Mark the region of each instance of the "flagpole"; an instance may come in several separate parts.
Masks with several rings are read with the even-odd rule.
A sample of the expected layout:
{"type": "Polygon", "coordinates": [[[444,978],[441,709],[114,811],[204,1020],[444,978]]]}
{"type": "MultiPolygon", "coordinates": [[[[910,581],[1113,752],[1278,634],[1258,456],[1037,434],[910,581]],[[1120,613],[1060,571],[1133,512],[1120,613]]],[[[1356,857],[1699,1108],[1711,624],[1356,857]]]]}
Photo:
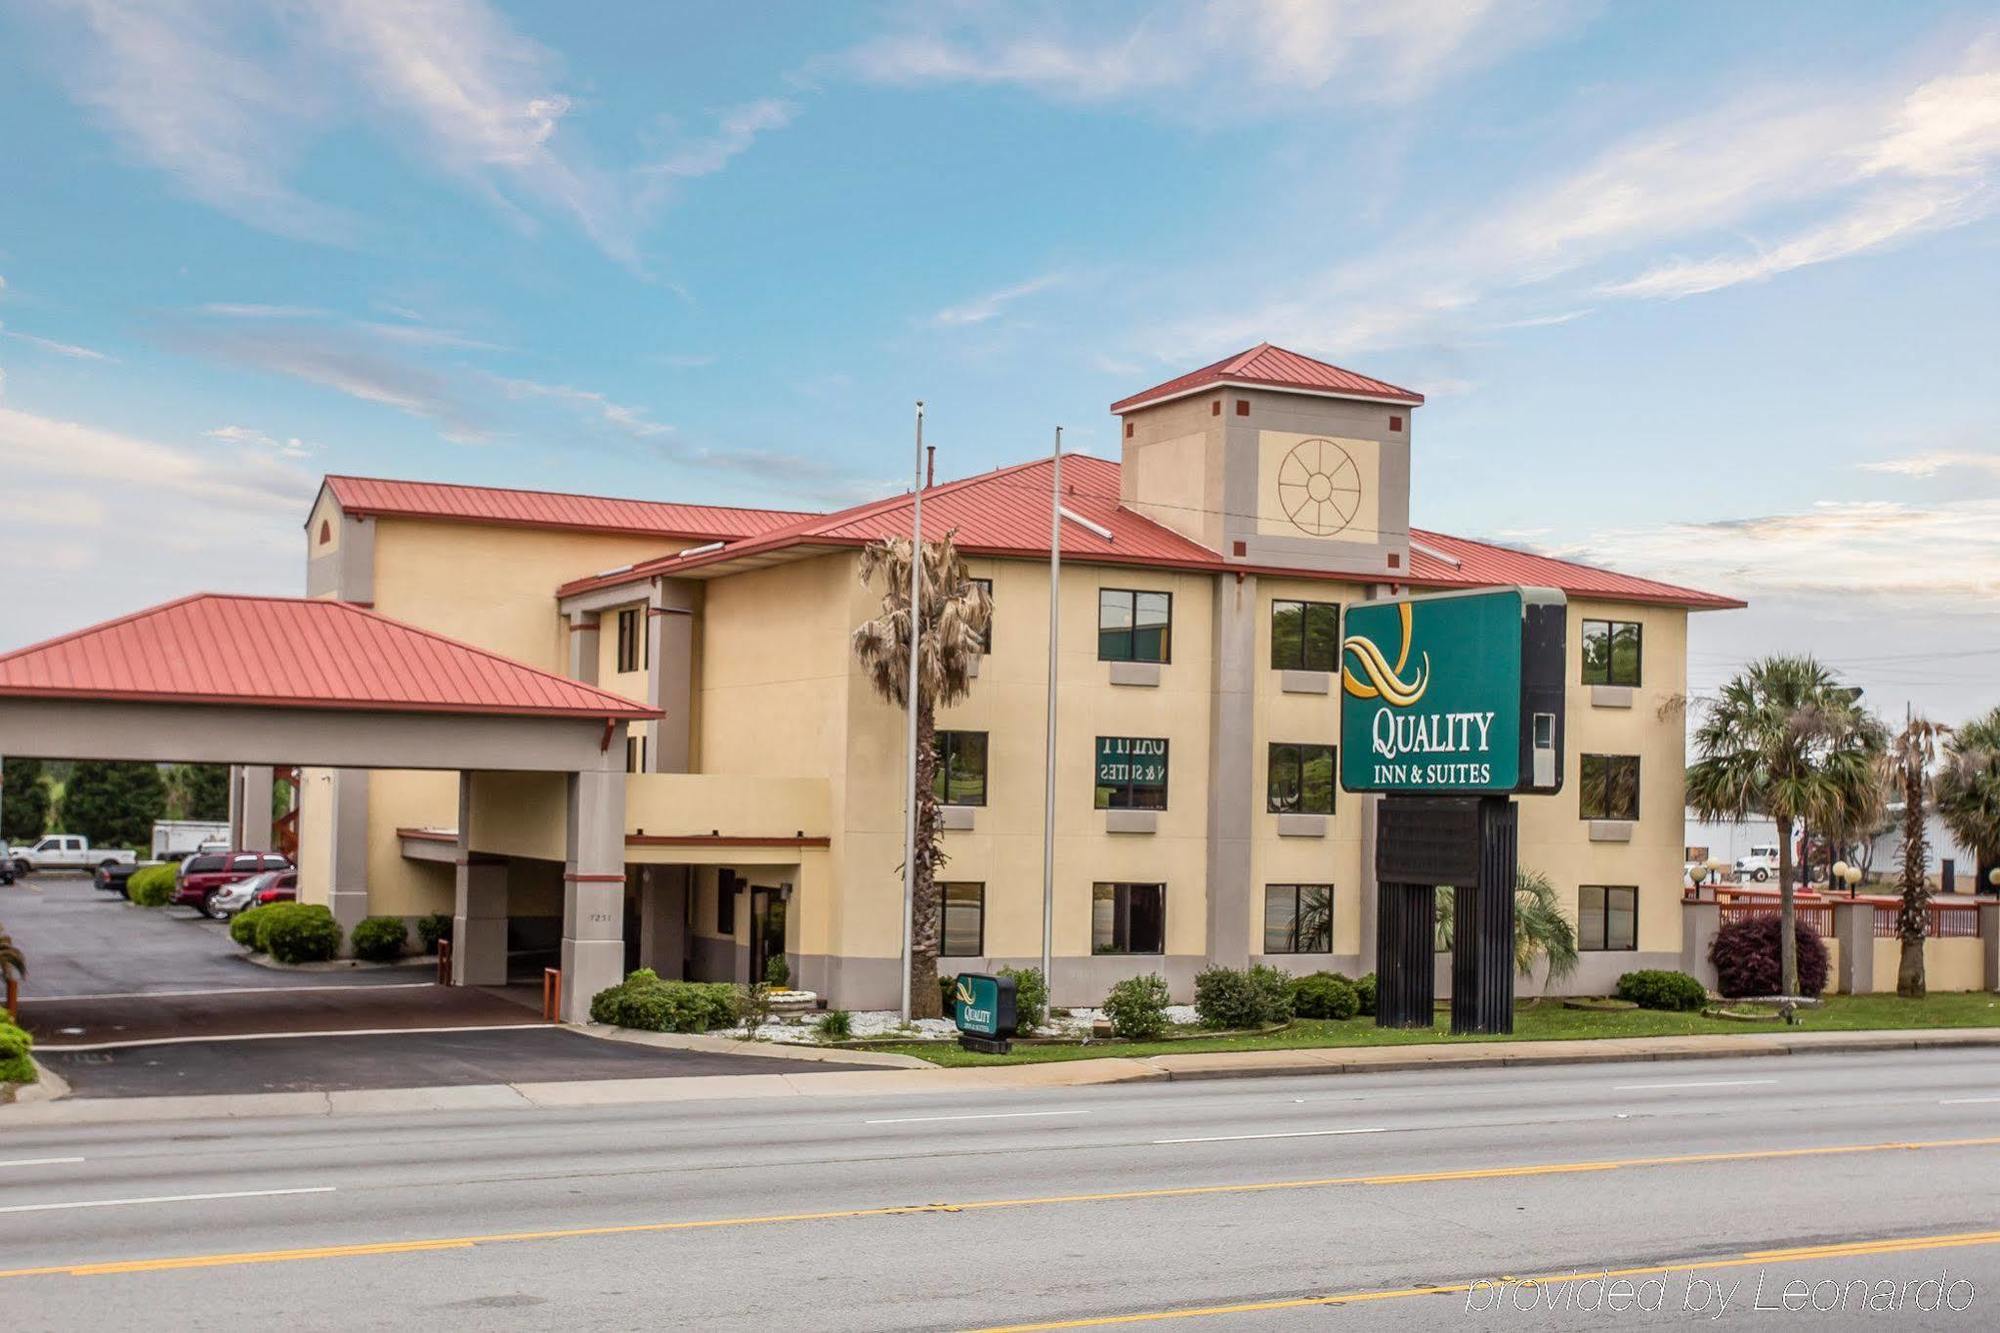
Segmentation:
{"type": "Polygon", "coordinates": [[[916,874],[915,869],[919,795],[917,791],[918,755],[918,704],[921,631],[921,570],[923,557],[921,511],[923,487],[924,449],[923,441],[924,403],[920,400],[916,402],[911,561],[909,600],[909,660],[906,697],[907,715],[907,755],[903,909],[902,916],[901,1018],[907,1025],[912,1011],[911,979],[912,957],[911,943],[914,915],[916,874]]]}
{"type": "Polygon", "coordinates": [[[1041,966],[1044,989],[1053,996],[1052,954],[1054,890],[1054,849],[1056,801],[1057,685],[1060,597],[1061,472],[1062,428],[1056,427],[1052,463],[1052,483],[1049,642],[1047,681],[1045,754],[1045,798],[1043,852],[1043,921],[1041,966]]]}

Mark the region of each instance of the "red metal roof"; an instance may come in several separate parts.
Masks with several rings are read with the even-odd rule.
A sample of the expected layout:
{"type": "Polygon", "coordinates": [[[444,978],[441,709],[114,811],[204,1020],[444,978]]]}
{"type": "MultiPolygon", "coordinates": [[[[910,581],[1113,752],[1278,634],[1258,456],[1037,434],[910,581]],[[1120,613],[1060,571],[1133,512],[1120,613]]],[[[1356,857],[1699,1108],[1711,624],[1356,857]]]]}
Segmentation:
{"type": "MultiPolygon", "coordinates": [[[[1439,555],[1411,549],[1408,574],[1396,581],[1415,587],[1558,586],[1570,595],[1711,609],[1742,606],[1737,600],[1499,546],[1415,530],[1411,538],[1439,555]]],[[[1109,541],[1078,522],[1064,522],[1063,556],[1092,563],[1272,574],[1354,581],[1357,575],[1256,567],[1224,560],[1215,552],[1121,505],[1119,463],[1086,455],[1064,455],[1064,509],[1111,532],[1109,541]]],[[[924,532],[931,540],[955,529],[957,543],[967,554],[1047,560],[1049,552],[1050,460],[1043,459],[932,487],[924,492],[924,532]]],[[[691,557],[665,556],[614,574],[579,579],[558,589],[560,596],[635,583],[657,575],[689,572],[793,548],[853,547],[909,532],[911,496],[904,494],[827,515],[806,519],[774,532],[691,557]]]]}
{"type": "Polygon", "coordinates": [[[649,536],[683,536],[714,540],[738,539],[767,532],[809,516],[810,511],[788,511],[685,504],[465,485],[330,475],[323,480],[346,514],[381,515],[594,531],[649,536]]]}
{"type": "Polygon", "coordinates": [[[1326,396],[1361,399],[1415,406],[1424,403],[1424,395],[1265,343],[1111,404],[1110,411],[1114,414],[1192,394],[1211,387],[1229,385],[1286,389],[1326,396]]]}
{"type": "Polygon", "coordinates": [[[340,601],[197,594],[0,656],[0,696],[250,705],[344,710],[637,719],[661,716],[655,709],[340,601]]]}

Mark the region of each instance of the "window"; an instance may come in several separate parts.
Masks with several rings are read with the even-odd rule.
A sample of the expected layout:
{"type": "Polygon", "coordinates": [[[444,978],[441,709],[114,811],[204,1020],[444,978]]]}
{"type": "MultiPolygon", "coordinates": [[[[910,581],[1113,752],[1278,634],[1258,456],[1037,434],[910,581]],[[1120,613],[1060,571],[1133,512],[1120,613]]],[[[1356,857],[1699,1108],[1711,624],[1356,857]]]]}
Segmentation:
{"type": "Polygon", "coordinates": [[[959,806],[982,806],[986,804],[987,762],[987,732],[940,731],[934,734],[937,759],[933,793],[941,804],[959,806]]]}
{"type": "Polygon", "coordinates": [[[1099,883],[1093,886],[1092,953],[1098,955],[1139,954],[1164,954],[1164,884],[1099,883]]]}
{"type": "Polygon", "coordinates": [[[1340,652],[1339,606],[1332,603],[1274,600],[1272,606],[1271,664],[1273,668],[1331,672],[1338,669],[1340,652]]]}
{"type": "Polygon", "coordinates": [[[189,874],[210,873],[223,870],[227,862],[227,857],[211,854],[204,854],[185,858],[182,863],[183,873],[189,874]]]}
{"type": "Polygon", "coordinates": [[[1095,807],[1099,809],[1138,809],[1161,810],[1167,807],[1169,741],[1159,738],[1097,737],[1096,743],[1095,807]]]}
{"type": "Polygon", "coordinates": [[[1266,886],[1263,952],[1267,954],[1296,954],[1331,953],[1332,885],[1273,885],[1266,886]]]}
{"type": "Polygon", "coordinates": [[[649,664],[649,650],[646,641],[644,611],[638,608],[620,610],[617,619],[617,672],[624,673],[645,669],[649,664]]]}
{"type": "Polygon", "coordinates": [[[982,646],[982,653],[991,654],[993,645],[993,628],[990,611],[992,606],[993,582],[988,578],[972,578],[968,581],[985,591],[989,608],[989,619],[982,646]]]}
{"type": "Polygon", "coordinates": [[[968,882],[946,882],[940,886],[942,891],[940,941],[939,956],[944,957],[983,957],[984,884],[968,882]]]}
{"type": "Polygon", "coordinates": [[[1642,626],[1636,622],[1585,619],[1582,623],[1582,683],[1596,685],[1639,686],[1641,679],[1641,654],[1642,626]]]}
{"type": "Polygon", "coordinates": [[[281,854],[272,853],[263,856],[261,862],[262,868],[268,871],[278,871],[290,869],[291,864],[288,858],[281,854]]]}
{"type": "Polygon", "coordinates": [[[1273,742],[1268,751],[1268,810],[1280,813],[1332,814],[1334,810],[1334,746],[1273,742]]]}
{"type": "Polygon", "coordinates": [[[1632,821],[1639,819],[1639,760],[1637,756],[1584,754],[1581,758],[1580,815],[1585,819],[1632,821]]]}
{"type": "Polygon", "coordinates": [[[641,773],[646,771],[647,759],[647,737],[643,735],[628,735],[626,746],[626,772],[631,773],[641,773]]]}
{"type": "Polygon", "coordinates": [[[256,872],[261,869],[261,859],[257,854],[235,856],[230,865],[230,873],[256,872]]]}
{"type": "Polygon", "coordinates": [[[735,935],[735,911],[736,883],[734,873],[724,870],[717,873],[717,900],[716,929],[718,934],[732,939],[735,935]]]}
{"type": "Polygon", "coordinates": [[[1100,589],[1098,660],[1166,663],[1170,658],[1171,593],[1110,589],[1100,589]]]}
{"type": "Polygon", "coordinates": [[[1582,886],[1579,890],[1578,933],[1578,949],[1588,951],[1636,951],[1636,886],[1582,886]]]}

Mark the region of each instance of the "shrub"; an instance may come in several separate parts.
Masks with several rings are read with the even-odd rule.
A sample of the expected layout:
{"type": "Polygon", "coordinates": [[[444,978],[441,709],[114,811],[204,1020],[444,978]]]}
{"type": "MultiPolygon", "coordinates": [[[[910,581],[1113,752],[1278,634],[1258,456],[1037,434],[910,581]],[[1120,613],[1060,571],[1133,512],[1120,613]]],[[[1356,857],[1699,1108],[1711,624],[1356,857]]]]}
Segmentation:
{"type": "Polygon", "coordinates": [[[1322,971],[1293,979],[1291,983],[1293,1013],[1304,1018],[1344,1020],[1353,1018],[1360,1011],[1360,999],[1352,982],[1336,974],[1322,971]]]}
{"type": "Polygon", "coordinates": [[[1045,1025],[1048,1014],[1048,988],[1040,968],[1001,968],[997,975],[1010,978],[1015,982],[1016,993],[1017,1031],[1025,1035],[1045,1025]]]}
{"type": "Polygon", "coordinates": [[[146,907],[161,907],[167,904],[174,892],[176,867],[170,863],[156,866],[146,866],[135,870],[126,882],[126,896],[133,903],[146,907]]]}
{"type": "Polygon", "coordinates": [[[406,923],[399,917],[378,915],[365,918],[355,926],[352,936],[353,950],[358,957],[370,962],[391,962],[400,957],[407,947],[408,933],[406,923]]]}
{"type": "Polygon", "coordinates": [[[1362,976],[1353,983],[1360,1006],[1359,1011],[1361,1016],[1374,1017],[1377,1012],[1377,976],[1373,971],[1362,976]]]}
{"type": "Polygon", "coordinates": [[[956,975],[939,974],[938,981],[943,1017],[950,1018],[954,1013],[956,975]]]}
{"type": "Polygon", "coordinates": [[[0,1011],[0,1083],[26,1084],[36,1082],[38,1077],[36,1067],[28,1055],[34,1043],[31,1035],[11,1022],[4,1013],[0,1011]]]}
{"type": "Polygon", "coordinates": [[[594,1022],[650,1031],[696,1033],[732,1025],[740,1015],[741,992],[731,983],[702,983],[662,980],[652,969],[640,969],[616,986],[605,989],[593,997],[590,1013],[594,1022]]]}
{"type": "Polygon", "coordinates": [[[260,924],[275,903],[245,910],[234,916],[229,923],[229,935],[235,943],[254,952],[263,952],[263,946],[259,937],[260,924]]]}
{"type": "Polygon", "coordinates": [[[827,1012],[821,1016],[816,1025],[817,1034],[822,1041],[840,1041],[852,1038],[852,1021],[850,1012],[841,1008],[827,1012]]]}
{"type": "Polygon", "coordinates": [[[1252,1029],[1287,1020],[1292,1011],[1289,977],[1274,967],[1260,964],[1244,970],[1210,966],[1197,975],[1195,986],[1195,1006],[1202,1026],[1223,1029],[1252,1029]]]}
{"type": "Polygon", "coordinates": [[[791,971],[786,957],[781,953],[770,957],[765,965],[763,981],[768,987],[781,990],[789,989],[791,984],[791,971]]]}
{"type": "Polygon", "coordinates": [[[1137,1040],[1156,1037],[1167,1028],[1166,1010],[1170,1001],[1167,983],[1157,973],[1119,981],[1111,988],[1103,1006],[1116,1036],[1137,1040]]]}
{"type": "MultiPolygon", "coordinates": [[[[1776,912],[1732,919],[1723,923],[1710,944],[1709,959],[1718,972],[1718,989],[1724,997],[1770,996],[1780,994],[1780,922],[1776,912]]],[[[1829,970],[1827,949],[1815,930],[1801,919],[1795,925],[1799,993],[1803,996],[1817,996],[1825,989],[1829,970]]]]}
{"type": "Polygon", "coordinates": [[[432,954],[437,953],[440,941],[452,939],[454,918],[449,913],[432,913],[417,919],[416,927],[422,953],[432,954]]]}
{"type": "Polygon", "coordinates": [[[342,930],[325,905],[292,902],[267,904],[256,926],[258,945],[276,961],[288,964],[328,961],[336,957],[340,949],[342,930]]]}
{"type": "Polygon", "coordinates": [[[1645,969],[1624,973],[1616,983],[1616,995],[1618,999],[1629,1001],[1647,1009],[1681,1012],[1697,1012],[1706,1004],[1706,991],[1701,982],[1685,973],[1671,970],[1645,969]]]}

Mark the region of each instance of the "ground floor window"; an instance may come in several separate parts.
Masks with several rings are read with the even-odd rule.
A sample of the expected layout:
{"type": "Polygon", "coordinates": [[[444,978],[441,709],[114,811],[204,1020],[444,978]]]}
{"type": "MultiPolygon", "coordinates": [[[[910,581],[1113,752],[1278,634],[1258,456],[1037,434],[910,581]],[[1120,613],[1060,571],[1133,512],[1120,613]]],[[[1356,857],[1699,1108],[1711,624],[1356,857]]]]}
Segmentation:
{"type": "Polygon", "coordinates": [[[1332,948],[1331,934],[1333,890],[1331,885],[1272,884],[1266,886],[1264,925],[1264,952],[1268,954],[1297,954],[1330,953],[1332,948]]]}
{"type": "Polygon", "coordinates": [[[1092,953],[1100,955],[1164,953],[1164,884],[1099,883],[1093,887],[1092,953]]]}
{"type": "Polygon", "coordinates": [[[1590,886],[1579,888],[1578,948],[1587,951],[1636,951],[1636,886],[1590,886]]]}
{"type": "Polygon", "coordinates": [[[984,955],[983,929],[985,884],[972,882],[946,882],[941,885],[941,920],[939,953],[941,957],[978,957],[984,955]]]}

